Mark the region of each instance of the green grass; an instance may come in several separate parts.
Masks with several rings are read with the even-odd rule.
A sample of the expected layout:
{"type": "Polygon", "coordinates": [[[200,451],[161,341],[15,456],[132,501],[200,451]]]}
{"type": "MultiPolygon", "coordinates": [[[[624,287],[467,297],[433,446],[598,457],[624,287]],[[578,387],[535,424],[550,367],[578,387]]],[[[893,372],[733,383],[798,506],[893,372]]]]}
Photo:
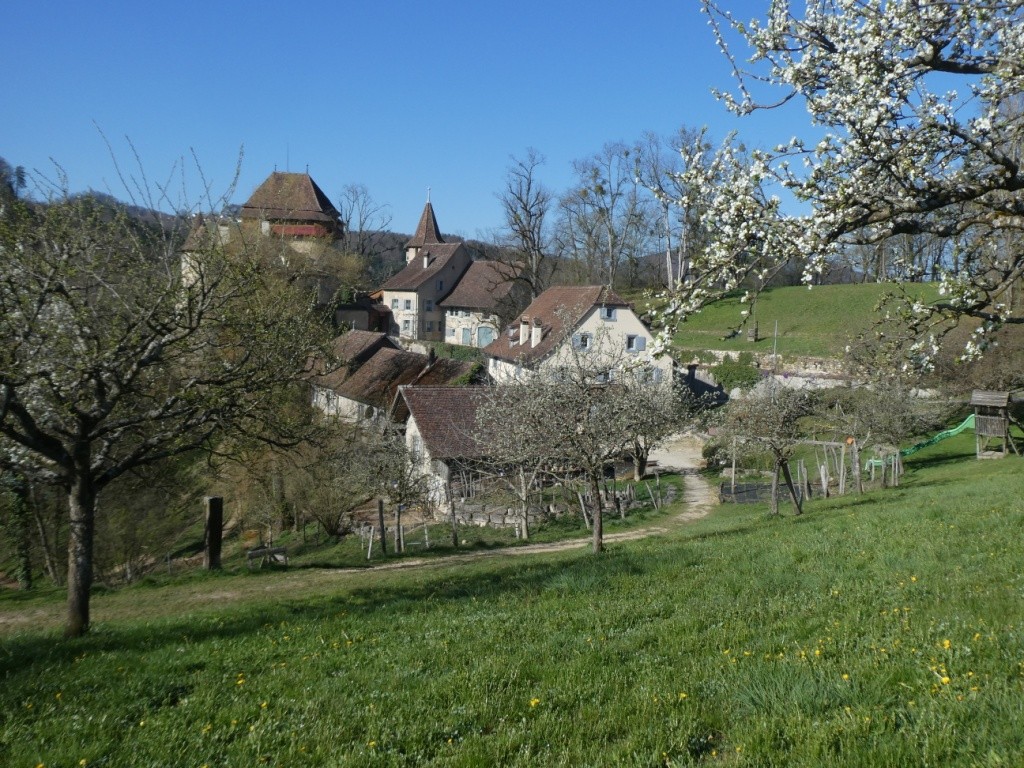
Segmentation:
{"type": "MultiPolygon", "coordinates": [[[[745,333],[733,338],[724,338],[742,319],[740,312],[751,308],[740,302],[738,296],[721,301],[688,318],[674,338],[675,346],[681,350],[696,352],[708,349],[739,351],[745,350],[763,354],[772,353],[776,321],[778,321],[778,350],[781,354],[822,357],[840,357],[847,343],[860,331],[867,330],[875,319],[874,309],[883,295],[893,290],[893,286],[882,284],[807,286],[768,289],[757,301],[754,317],[758,323],[760,340],[753,343],[747,341],[745,333]]],[[[910,291],[919,291],[926,300],[938,298],[933,284],[906,286],[910,291]]]]}
{"type": "MultiPolygon", "coordinates": [[[[811,504],[803,517],[768,518],[763,507],[722,507],[704,521],[674,529],[668,536],[615,545],[600,558],[577,552],[469,561],[409,571],[346,573],[318,569],[192,578],[165,587],[139,587],[97,597],[95,632],[68,644],[50,630],[7,635],[0,645],[0,764],[33,766],[270,765],[757,765],[1016,765],[1024,759],[1024,559],[1024,482],[1020,458],[975,462],[971,437],[959,436],[912,456],[903,488],[811,504]]],[[[34,610],[34,602],[0,600],[0,615],[34,610]]]]}

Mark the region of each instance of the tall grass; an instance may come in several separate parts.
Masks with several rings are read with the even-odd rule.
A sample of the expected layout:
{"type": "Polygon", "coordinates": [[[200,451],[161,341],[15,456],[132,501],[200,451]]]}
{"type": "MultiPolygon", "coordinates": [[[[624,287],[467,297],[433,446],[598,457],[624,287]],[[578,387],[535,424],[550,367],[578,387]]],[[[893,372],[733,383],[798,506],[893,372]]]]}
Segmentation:
{"type": "Polygon", "coordinates": [[[957,438],[914,456],[903,488],[813,503],[803,517],[768,518],[763,507],[722,507],[711,517],[661,538],[615,545],[600,558],[577,552],[461,563],[405,572],[344,575],[325,570],[228,577],[135,592],[138,616],[100,625],[90,637],[67,644],[48,631],[7,636],[0,650],[0,762],[12,765],[346,765],[1015,765],[1024,760],[1024,561],[1019,544],[1024,523],[1024,482],[1019,458],[977,463],[970,440],[957,438]],[[208,603],[194,612],[160,613],[151,605],[187,590],[208,603]],[[215,596],[281,582],[293,585],[289,592],[250,592],[211,611],[215,596]],[[306,578],[316,581],[315,593],[301,588],[306,578]]]}

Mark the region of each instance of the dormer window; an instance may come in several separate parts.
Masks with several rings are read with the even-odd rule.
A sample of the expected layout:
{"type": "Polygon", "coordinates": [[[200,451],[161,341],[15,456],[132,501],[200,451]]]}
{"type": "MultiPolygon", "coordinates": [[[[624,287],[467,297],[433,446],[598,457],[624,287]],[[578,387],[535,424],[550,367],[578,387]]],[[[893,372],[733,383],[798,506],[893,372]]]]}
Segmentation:
{"type": "Polygon", "coordinates": [[[437,282],[437,291],[440,292],[444,290],[444,283],[443,279],[439,279],[437,282]]]}
{"type": "Polygon", "coordinates": [[[616,321],[616,308],[612,307],[606,307],[602,306],[599,310],[599,316],[601,320],[608,321],[616,321]]]}

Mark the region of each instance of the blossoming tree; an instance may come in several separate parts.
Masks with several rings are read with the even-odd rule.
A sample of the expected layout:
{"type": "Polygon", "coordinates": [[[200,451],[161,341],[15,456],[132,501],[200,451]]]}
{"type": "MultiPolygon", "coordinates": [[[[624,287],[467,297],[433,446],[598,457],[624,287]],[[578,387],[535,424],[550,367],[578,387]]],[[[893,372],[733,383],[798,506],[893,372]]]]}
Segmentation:
{"type": "Polygon", "coordinates": [[[927,235],[945,238],[951,257],[937,265],[942,300],[932,305],[908,301],[904,319],[919,338],[912,355],[926,364],[944,333],[965,317],[976,318],[978,327],[964,354],[970,357],[985,348],[987,335],[1001,324],[1024,322],[1024,310],[1010,299],[1024,275],[1024,169],[1020,163],[1024,144],[1024,111],[1019,108],[1024,79],[1024,0],[819,0],[799,15],[788,0],[772,0],[765,19],[741,22],[718,0],[700,0],[714,33],[737,78],[737,92],[718,95],[736,115],[802,102],[820,139],[813,143],[797,138],[768,150],[741,151],[735,137],[714,148],[703,135],[683,151],[684,187],[703,197],[704,222],[713,238],[696,269],[699,279],[671,294],[666,313],[669,325],[737,287],[750,275],[764,279],[785,264],[801,264],[804,280],[811,284],[844,249],[857,244],[878,244],[895,235],[927,235]],[[785,189],[809,212],[787,215],[776,193],[785,189]],[[752,54],[745,62],[735,56],[736,45],[749,47],[752,54]]]}

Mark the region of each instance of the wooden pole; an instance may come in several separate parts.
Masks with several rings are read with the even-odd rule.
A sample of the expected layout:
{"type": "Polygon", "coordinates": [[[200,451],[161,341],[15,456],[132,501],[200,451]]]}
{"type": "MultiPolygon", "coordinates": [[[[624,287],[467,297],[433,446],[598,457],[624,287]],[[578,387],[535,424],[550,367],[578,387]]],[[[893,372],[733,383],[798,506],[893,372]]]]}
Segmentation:
{"type": "Polygon", "coordinates": [[[221,569],[221,562],[223,527],[223,497],[209,496],[204,498],[205,512],[204,559],[204,569],[213,571],[221,569]]]}
{"type": "Polygon", "coordinates": [[[371,526],[366,556],[367,560],[370,560],[372,556],[373,543],[374,539],[374,534],[375,532],[374,527],[371,526]]]}

